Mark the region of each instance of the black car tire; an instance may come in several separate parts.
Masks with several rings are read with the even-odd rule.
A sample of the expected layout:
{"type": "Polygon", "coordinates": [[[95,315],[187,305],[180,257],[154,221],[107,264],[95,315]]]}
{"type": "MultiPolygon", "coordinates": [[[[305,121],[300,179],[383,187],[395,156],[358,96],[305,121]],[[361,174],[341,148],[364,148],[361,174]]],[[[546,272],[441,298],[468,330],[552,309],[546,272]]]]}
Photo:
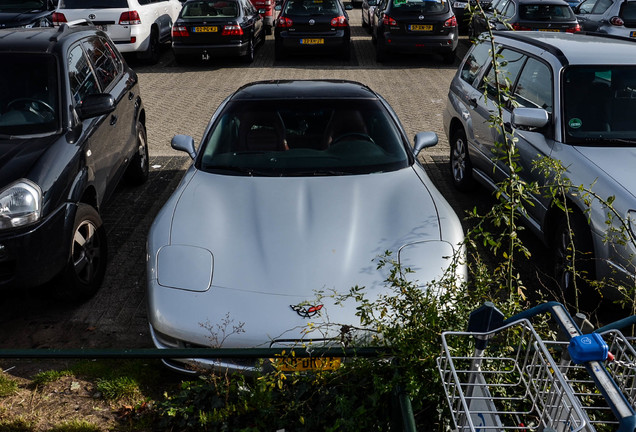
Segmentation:
{"type": "Polygon", "coordinates": [[[451,133],[450,144],[450,173],[454,185],[458,190],[466,192],[475,189],[475,181],[472,175],[472,165],[468,150],[468,144],[465,132],[462,128],[458,128],[451,133]]]}
{"type": "Polygon", "coordinates": [[[365,21],[364,16],[364,12],[363,10],[361,20],[362,26],[363,28],[368,29],[369,27],[369,23],[365,21]]]}
{"type": "Polygon", "coordinates": [[[95,208],[87,204],[79,203],[77,209],[70,241],[70,252],[69,261],[63,275],[63,294],[70,296],[74,300],[81,301],[89,299],[97,292],[103,281],[105,273],[107,260],[107,236],[100,216],[95,208]]]}
{"type": "Polygon", "coordinates": [[[147,62],[149,64],[154,64],[158,63],[160,56],[160,48],[159,37],[157,29],[153,27],[150,34],[149,43],[148,47],[145,52],[139,53],[138,58],[143,61],[147,62]]]}
{"type": "Polygon", "coordinates": [[[137,146],[137,150],[130,162],[126,172],[126,179],[130,184],[139,185],[144,183],[148,179],[149,171],[149,156],[146,130],[143,124],[138,121],[136,126],[137,146]]]}
{"type": "Polygon", "coordinates": [[[592,236],[585,216],[576,209],[569,214],[569,227],[567,218],[563,215],[556,226],[551,244],[552,260],[554,267],[554,275],[566,303],[573,308],[576,298],[576,288],[578,291],[579,311],[591,312],[598,307],[601,300],[600,294],[588,283],[595,278],[595,271],[592,236]],[[569,249],[571,245],[576,252],[573,270],[569,249]]]}
{"type": "Polygon", "coordinates": [[[242,57],[242,59],[245,63],[250,64],[254,61],[255,55],[255,46],[254,39],[255,38],[251,37],[248,42],[248,46],[246,54],[242,57]]]}
{"type": "MultiPolygon", "coordinates": [[[[271,35],[273,32],[272,26],[268,26],[270,25],[266,26],[265,27],[265,34],[267,35],[271,35]]],[[[264,40],[266,38],[263,38],[263,42],[264,40]]]]}

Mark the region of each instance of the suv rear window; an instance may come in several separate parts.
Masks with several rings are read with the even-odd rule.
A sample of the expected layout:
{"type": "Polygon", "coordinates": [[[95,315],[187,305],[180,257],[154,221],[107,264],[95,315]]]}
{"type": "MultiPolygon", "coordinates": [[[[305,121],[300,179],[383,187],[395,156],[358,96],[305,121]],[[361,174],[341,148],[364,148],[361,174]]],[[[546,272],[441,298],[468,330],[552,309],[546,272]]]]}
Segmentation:
{"type": "Polygon", "coordinates": [[[123,8],[128,8],[128,4],[127,0],[59,0],[59,9],[92,9],[123,8]]]}
{"type": "Polygon", "coordinates": [[[520,17],[522,20],[539,21],[562,20],[567,20],[574,19],[574,15],[569,6],[565,5],[539,4],[522,4],[520,7],[520,17]]]}
{"type": "Polygon", "coordinates": [[[636,21],[636,1],[627,1],[622,4],[619,15],[624,21],[628,22],[632,22],[636,21]]]}
{"type": "Polygon", "coordinates": [[[212,1],[190,2],[185,4],[181,13],[181,17],[186,18],[217,17],[215,16],[224,17],[234,17],[238,16],[239,8],[236,2],[229,1],[222,0],[224,1],[212,1]]]}
{"type": "Polygon", "coordinates": [[[447,10],[447,5],[448,3],[443,0],[393,0],[393,7],[395,8],[411,10],[417,10],[423,12],[443,12],[447,10]]]}

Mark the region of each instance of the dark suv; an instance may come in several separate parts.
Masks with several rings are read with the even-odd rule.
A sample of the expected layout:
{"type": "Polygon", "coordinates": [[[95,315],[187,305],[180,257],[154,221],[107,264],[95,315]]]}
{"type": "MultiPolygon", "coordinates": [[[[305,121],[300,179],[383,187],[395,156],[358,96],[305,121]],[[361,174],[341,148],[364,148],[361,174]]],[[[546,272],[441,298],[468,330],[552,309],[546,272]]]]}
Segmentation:
{"type": "Polygon", "coordinates": [[[0,30],[0,120],[0,288],[21,288],[43,284],[59,276],[60,286],[77,298],[87,298],[99,288],[105,272],[107,250],[105,233],[99,211],[124,175],[133,183],[143,183],[148,177],[148,155],[145,125],[145,113],[140,94],[137,76],[128,66],[107,35],[93,26],[70,27],[65,24],[58,28],[43,28],[0,30]]]}
{"type": "Polygon", "coordinates": [[[385,61],[389,52],[418,53],[426,53],[435,52],[442,55],[445,63],[452,64],[455,60],[455,55],[458,42],[458,26],[456,18],[449,2],[441,0],[381,0],[375,11],[375,15],[373,20],[372,39],[376,46],[376,61],[381,62],[385,61]]]}

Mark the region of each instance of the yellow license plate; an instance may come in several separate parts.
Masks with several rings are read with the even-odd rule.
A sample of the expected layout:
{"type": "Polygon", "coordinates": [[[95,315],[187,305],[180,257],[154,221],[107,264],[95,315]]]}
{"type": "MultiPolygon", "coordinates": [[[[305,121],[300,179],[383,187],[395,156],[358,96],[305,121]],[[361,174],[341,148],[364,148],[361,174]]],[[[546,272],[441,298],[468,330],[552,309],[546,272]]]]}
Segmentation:
{"type": "Polygon", "coordinates": [[[629,36],[631,37],[629,38],[636,38],[636,31],[631,31],[629,36]]]}
{"type": "Polygon", "coordinates": [[[538,31],[551,32],[560,32],[560,30],[556,29],[538,29],[538,31]]]}
{"type": "Polygon", "coordinates": [[[302,39],[300,40],[300,44],[315,45],[320,44],[324,44],[324,39],[320,38],[321,39],[310,38],[308,39],[302,39]]]}
{"type": "Polygon", "coordinates": [[[341,359],[328,357],[306,358],[293,357],[291,358],[284,358],[270,359],[275,366],[281,371],[286,372],[291,372],[315,370],[323,371],[330,370],[334,370],[339,368],[341,364],[341,359]]]}
{"type": "Polygon", "coordinates": [[[204,27],[194,27],[194,32],[198,33],[201,32],[201,33],[208,32],[216,32],[218,31],[218,27],[214,26],[206,26],[204,27]]]}
{"type": "Polygon", "coordinates": [[[410,28],[411,31],[432,31],[433,29],[433,25],[411,25],[410,28]]]}

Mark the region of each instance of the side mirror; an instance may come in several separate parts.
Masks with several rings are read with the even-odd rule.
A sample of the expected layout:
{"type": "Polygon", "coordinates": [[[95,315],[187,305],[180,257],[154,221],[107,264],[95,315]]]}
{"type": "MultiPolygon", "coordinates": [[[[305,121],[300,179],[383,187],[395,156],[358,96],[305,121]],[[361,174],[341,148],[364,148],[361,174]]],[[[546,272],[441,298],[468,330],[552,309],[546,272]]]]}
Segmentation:
{"type": "Polygon", "coordinates": [[[82,120],[108,114],[115,110],[115,105],[114,98],[109,94],[102,93],[98,94],[93,94],[86,97],[76,109],[77,114],[80,120],[82,120]]]}
{"type": "Polygon", "coordinates": [[[353,10],[353,6],[351,4],[347,4],[346,6],[345,4],[345,10],[353,10]]]}
{"type": "Polygon", "coordinates": [[[549,116],[547,111],[541,108],[515,108],[512,113],[511,122],[513,126],[524,128],[541,128],[547,125],[549,120],[549,116]]]}
{"type": "Polygon", "coordinates": [[[186,152],[193,159],[195,158],[196,154],[194,143],[194,139],[190,136],[184,135],[175,135],[171,141],[171,147],[176,150],[186,152]]]}
{"type": "Polygon", "coordinates": [[[413,154],[416,158],[422,149],[435,146],[438,142],[438,137],[436,133],[432,132],[420,132],[415,135],[414,140],[414,145],[413,154]]]}

